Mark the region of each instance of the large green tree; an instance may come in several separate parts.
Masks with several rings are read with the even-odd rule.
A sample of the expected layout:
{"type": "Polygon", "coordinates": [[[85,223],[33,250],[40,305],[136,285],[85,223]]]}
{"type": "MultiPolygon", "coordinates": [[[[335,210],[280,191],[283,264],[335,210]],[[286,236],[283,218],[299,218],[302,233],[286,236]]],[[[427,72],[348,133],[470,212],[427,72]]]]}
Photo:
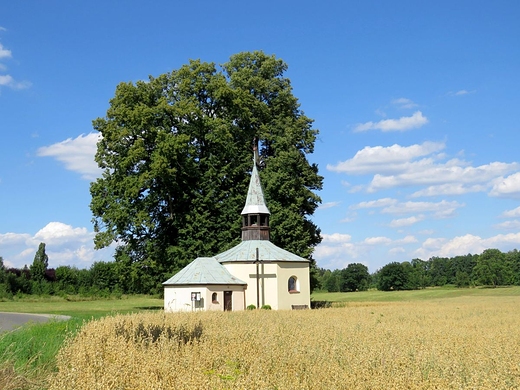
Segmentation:
{"type": "Polygon", "coordinates": [[[306,156],[312,152],[318,131],[312,127],[312,120],[301,111],[297,98],[293,95],[290,80],[283,76],[288,67],[283,61],[262,52],[247,52],[232,56],[229,61],[221,66],[196,60],[173,71],[145,81],[122,83],[118,85],[105,117],[94,120],[94,127],[101,135],[96,156],[97,162],[104,174],[90,186],[96,248],[105,247],[116,241],[124,246],[116,255],[131,265],[133,273],[154,274],[158,279],[182,267],[197,256],[213,255],[238,243],[240,238],[240,211],[244,204],[252,165],[252,139],[258,137],[262,162],[261,176],[271,217],[271,238],[274,243],[301,256],[310,258],[314,248],[321,240],[319,228],[309,219],[321,201],[315,192],[323,187],[317,165],[309,163],[306,156]]]}
{"type": "Polygon", "coordinates": [[[506,261],[506,255],[497,249],[486,249],[478,258],[473,271],[477,282],[483,285],[489,285],[495,287],[499,285],[505,285],[510,283],[512,273],[506,261]]]}
{"type": "Polygon", "coordinates": [[[40,282],[45,280],[45,276],[48,266],[48,256],[46,253],[46,243],[40,243],[32,264],[30,267],[30,274],[33,281],[40,281],[40,282]]]}
{"type": "Polygon", "coordinates": [[[412,289],[409,283],[410,272],[412,268],[411,263],[406,264],[397,262],[392,262],[382,267],[378,272],[378,284],[377,286],[378,290],[386,291],[397,290],[407,290],[412,289]]]}
{"type": "Polygon", "coordinates": [[[364,291],[368,290],[370,282],[370,275],[367,267],[360,263],[350,263],[346,268],[341,271],[341,291],[344,292],[360,291],[364,291]]]}

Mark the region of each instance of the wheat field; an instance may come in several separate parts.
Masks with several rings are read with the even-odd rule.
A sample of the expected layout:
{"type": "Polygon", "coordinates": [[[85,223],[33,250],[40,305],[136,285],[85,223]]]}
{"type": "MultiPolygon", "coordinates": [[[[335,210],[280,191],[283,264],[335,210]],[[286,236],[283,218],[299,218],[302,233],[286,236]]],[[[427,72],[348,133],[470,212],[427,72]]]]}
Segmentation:
{"type": "Polygon", "coordinates": [[[348,389],[520,389],[520,297],[506,296],[502,297],[462,297],[437,301],[351,304],[343,308],[297,311],[202,312],[182,314],[167,314],[161,313],[121,315],[90,322],[62,348],[57,358],[59,371],[50,378],[51,389],[348,389]]]}

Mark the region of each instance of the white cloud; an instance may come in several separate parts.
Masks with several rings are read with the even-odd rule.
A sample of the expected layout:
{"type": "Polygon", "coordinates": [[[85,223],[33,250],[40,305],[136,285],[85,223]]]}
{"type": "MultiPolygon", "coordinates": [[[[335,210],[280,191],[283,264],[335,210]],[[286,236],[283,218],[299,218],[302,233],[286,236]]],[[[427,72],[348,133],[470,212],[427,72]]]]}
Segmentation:
{"type": "Polygon", "coordinates": [[[31,83],[26,81],[19,82],[14,80],[11,75],[0,75],[0,86],[4,86],[9,87],[16,90],[28,88],[31,86],[31,83]]]}
{"type": "Polygon", "coordinates": [[[371,209],[380,208],[382,214],[393,214],[397,215],[416,214],[413,216],[399,219],[395,219],[390,222],[389,226],[393,228],[399,228],[412,225],[428,218],[442,219],[452,217],[458,209],[466,205],[455,201],[448,201],[444,200],[437,202],[420,202],[412,201],[400,202],[396,199],[390,198],[382,198],[374,201],[365,201],[351,206],[352,209],[371,209]]]}
{"type": "Polygon", "coordinates": [[[490,191],[489,195],[495,197],[520,198],[520,171],[505,178],[500,178],[490,191]]]}
{"type": "Polygon", "coordinates": [[[22,244],[23,244],[32,237],[28,234],[20,234],[8,232],[9,233],[1,234],[0,232],[0,247],[5,248],[11,246],[16,246],[22,244]]]}
{"type": "Polygon", "coordinates": [[[387,116],[385,112],[384,111],[380,109],[377,109],[374,111],[376,115],[383,117],[383,118],[387,116]]]}
{"type": "Polygon", "coordinates": [[[415,192],[410,196],[415,197],[424,197],[454,195],[462,195],[467,193],[480,192],[486,191],[490,186],[481,184],[470,185],[466,185],[459,183],[445,183],[447,184],[434,185],[415,192]]]}
{"type": "Polygon", "coordinates": [[[409,109],[417,107],[418,105],[411,100],[406,98],[399,98],[391,101],[392,104],[399,106],[399,108],[405,109],[409,109]]]}
{"type": "Polygon", "coordinates": [[[512,230],[516,230],[520,229],[520,220],[512,220],[508,221],[505,221],[501,223],[495,225],[493,226],[497,229],[512,230]]]}
{"type": "Polygon", "coordinates": [[[465,234],[467,235],[455,237],[449,240],[444,238],[430,238],[424,241],[423,246],[416,251],[417,258],[418,257],[425,260],[435,256],[440,257],[451,257],[471,253],[480,253],[486,248],[482,246],[482,240],[480,237],[469,234],[465,234]]]}
{"type": "Polygon", "coordinates": [[[355,205],[350,206],[350,208],[354,209],[375,208],[382,207],[386,207],[398,203],[398,199],[386,198],[376,199],[378,200],[368,201],[364,201],[359,203],[355,205]]]}
{"type": "MultiPolygon", "coordinates": [[[[11,75],[7,74],[0,74],[0,87],[8,87],[12,89],[18,90],[28,88],[31,86],[31,83],[27,81],[16,81],[11,75]]],[[[0,60],[4,60],[12,58],[12,51],[4,47],[2,43],[0,43],[0,60]]],[[[0,63],[0,71],[5,72],[8,68],[2,63],[0,63]]],[[[5,29],[0,28],[0,31],[5,31],[5,29]]]]}
{"type": "MultiPolygon", "coordinates": [[[[359,242],[352,242],[351,236],[347,234],[333,233],[335,234],[324,234],[322,243],[317,246],[313,256],[318,261],[318,266],[328,269],[344,269],[349,263],[360,262],[368,266],[372,272],[389,262],[396,260],[389,256],[393,254],[401,254],[406,252],[403,247],[417,242],[416,238],[410,235],[394,240],[384,236],[372,237],[367,238],[359,242]]],[[[399,261],[405,260],[400,256],[399,261]]]]}
{"type": "Polygon", "coordinates": [[[508,218],[513,218],[520,217],[520,206],[514,209],[504,211],[501,215],[501,217],[508,218]]]}
{"type": "Polygon", "coordinates": [[[422,215],[418,215],[420,216],[413,216],[406,218],[399,219],[395,219],[390,222],[389,226],[393,228],[399,228],[403,227],[410,226],[421,221],[425,219],[426,218],[422,215]]]}
{"type": "Polygon", "coordinates": [[[416,257],[426,260],[434,256],[443,257],[454,257],[459,255],[472,254],[480,254],[485,250],[491,248],[495,248],[505,252],[517,248],[520,244],[520,233],[511,233],[509,234],[501,234],[487,238],[482,238],[479,236],[468,234],[450,239],[443,238],[427,239],[415,253],[416,257]]]}
{"type": "Polygon", "coordinates": [[[353,262],[352,260],[356,259],[360,256],[359,249],[351,242],[351,236],[347,234],[333,233],[335,234],[322,234],[323,241],[315,249],[313,256],[320,261],[320,266],[324,266],[329,269],[341,269],[345,268],[347,264],[353,262]]]}
{"type": "Polygon", "coordinates": [[[410,244],[418,242],[418,241],[414,236],[410,235],[406,236],[402,239],[395,240],[394,243],[400,244],[401,245],[410,244]]]}
{"type": "Polygon", "coordinates": [[[350,242],[351,238],[351,235],[347,234],[333,233],[335,234],[323,234],[322,237],[322,242],[327,243],[345,243],[350,242]]]}
{"type": "Polygon", "coordinates": [[[332,202],[328,202],[324,203],[319,206],[318,210],[322,210],[335,207],[342,203],[338,201],[334,201],[332,202]]]}
{"type": "MultiPolygon", "coordinates": [[[[445,148],[445,144],[441,142],[425,142],[421,144],[417,144],[405,147],[395,144],[388,147],[379,146],[371,147],[366,147],[356,153],[354,157],[334,165],[327,165],[327,170],[358,175],[365,174],[386,172],[386,173],[406,171],[410,169],[410,165],[412,160],[439,152],[445,148]]],[[[423,160],[424,165],[427,160],[423,160]]]]}
{"type": "MultiPolygon", "coordinates": [[[[471,185],[468,187],[464,187],[468,193],[470,189],[476,189],[475,184],[484,183],[489,186],[498,177],[502,175],[518,169],[519,163],[508,163],[494,162],[476,167],[466,166],[466,162],[457,159],[451,160],[443,164],[434,163],[431,159],[425,159],[415,162],[410,162],[402,172],[394,175],[376,174],[367,189],[368,192],[375,192],[384,189],[406,186],[417,185],[426,185],[437,186],[444,185],[448,183],[456,183],[459,185],[471,185]]],[[[429,192],[433,195],[433,190],[437,189],[442,191],[446,187],[432,187],[429,192]]],[[[520,193],[520,183],[517,183],[517,187],[516,191],[520,193]]],[[[517,179],[520,180],[520,173],[517,179]]]]}
{"type": "Polygon", "coordinates": [[[44,242],[50,245],[55,244],[62,244],[73,241],[85,242],[93,239],[93,233],[89,233],[86,228],[73,228],[72,226],[59,222],[50,222],[35,234],[34,239],[44,242]]]}
{"type": "Polygon", "coordinates": [[[448,95],[455,96],[461,96],[469,94],[472,94],[476,92],[476,90],[469,91],[465,89],[464,89],[454,92],[452,91],[448,92],[448,95]]]}
{"type": "Polygon", "coordinates": [[[383,237],[379,236],[380,237],[368,237],[363,240],[363,244],[364,243],[368,245],[387,245],[391,243],[392,241],[391,239],[387,237],[383,237]]]}
{"type": "Polygon", "coordinates": [[[354,132],[361,132],[371,130],[380,130],[384,132],[395,131],[405,131],[417,128],[419,128],[428,123],[428,119],[424,116],[421,111],[416,111],[412,116],[406,117],[402,117],[398,119],[385,119],[378,122],[368,122],[361,124],[356,125],[354,128],[354,132]]]}
{"type": "Polygon", "coordinates": [[[391,214],[413,214],[429,212],[433,213],[436,216],[443,216],[451,213],[458,208],[464,207],[464,204],[456,201],[448,201],[444,200],[439,202],[413,202],[415,201],[400,202],[384,207],[381,212],[391,214]]]}
{"type": "MultiPolygon", "coordinates": [[[[93,262],[102,259],[102,261],[110,261],[113,259],[107,259],[100,255],[100,253],[94,249],[92,245],[80,245],[73,248],[63,248],[57,251],[53,250],[47,251],[48,256],[53,262],[53,268],[62,265],[69,265],[73,264],[79,268],[87,268],[92,265],[93,262]]],[[[100,251],[107,251],[107,248],[100,251]]]]}
{"type": "Polygon", "coordinates": [[[94,159],[96,151],[96,146],[100,136],[98,133],[90,133],[86,135],[81,135],[74,139],[70,138],[52,145],[39,148],[37,154],[40,156],[50,156],[65,164],[66,169],[80,173],[85,180],[93,180],[101,175],[101,171],[94,159]]]}
{"type": "Polygon", "coordinates": [[[77,266],[79,268],[88,268],[95,261],[112,261],[115,245],[99,250],[95,250],[93,241],[94,233],[83,227],[75,227],[59,222],[50,222],[36,233],[32,235],[25,233],[0,233],[0,252],[7,267],[12,267],[21,268],[32,263],[40,242],[46,243],[46,252],[49,257],[49,267],[54,268],[61,265],[77,266]]]}
{"type": "Polygon", "coordinates": [[[482,241],[487,245],[485,245],[486,249],[491,248],[503,248],[502,251],[507,251],[512,249],[511,246],[517,247],[520,243],[520,233],[511,233],[507,234],[500,234],[489,238],[482,241]]]}
{"type": "Polygon", "coordinates": [[[401,247],[396,247],[389,250],[389,253],[393,255],[396,255],[407,252],[406,251],[405,248],[401,247]]]}
{"type": "Polygon", "coordinates": [[[12,55],[11,51],[7,49],[0,43],[0,59],[12,58],[12,55]]]}
{"type": "Polygon", "coordinates": [[[32,84],[30,82],[24,81],[20,82],[16,81],[9,75],[0,75],[0,87],[5,86],[3,87],[8,87],[14,90],[20,90],[30,88],[32,84]]]}

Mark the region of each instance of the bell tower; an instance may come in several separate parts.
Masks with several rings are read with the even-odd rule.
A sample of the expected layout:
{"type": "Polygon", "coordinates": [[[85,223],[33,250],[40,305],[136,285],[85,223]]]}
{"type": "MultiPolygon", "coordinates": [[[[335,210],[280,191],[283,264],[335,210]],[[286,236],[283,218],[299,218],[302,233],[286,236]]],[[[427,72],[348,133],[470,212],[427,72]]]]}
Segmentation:
{"type": "Polygon", "coordinates": [[[259,164],[258,141],[255,137],[253,148],[254,154],[253,165],[250,182],[245,205],[241,213],[242,217],[242,241],[257,240],[270,240],[269,234],[270,230],[269,225],[269,219],[270,213],[265,203],[263,192],[257,167],[259,164]]]}

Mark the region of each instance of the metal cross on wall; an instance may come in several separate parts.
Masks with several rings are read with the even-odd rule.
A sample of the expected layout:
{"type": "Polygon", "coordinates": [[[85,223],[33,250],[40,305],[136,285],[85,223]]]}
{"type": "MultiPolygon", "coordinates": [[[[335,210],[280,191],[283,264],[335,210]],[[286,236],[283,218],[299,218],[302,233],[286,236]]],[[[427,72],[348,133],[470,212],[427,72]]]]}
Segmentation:
{"type": "Polygon", "coordinates": [[[256,278],[257,296],[257,308],[260,308],[260,281],[261,279],[262,301],[262,305],[266,304],[265,303],[265,278],[275,278],[278,276],[275,274],[264,274],[264,264],[259,258],[259,250],[260,249],[256,248],[256,259],[254,262],[256,265],[256,274],[249,274],[249,278],[256,278]]]}

